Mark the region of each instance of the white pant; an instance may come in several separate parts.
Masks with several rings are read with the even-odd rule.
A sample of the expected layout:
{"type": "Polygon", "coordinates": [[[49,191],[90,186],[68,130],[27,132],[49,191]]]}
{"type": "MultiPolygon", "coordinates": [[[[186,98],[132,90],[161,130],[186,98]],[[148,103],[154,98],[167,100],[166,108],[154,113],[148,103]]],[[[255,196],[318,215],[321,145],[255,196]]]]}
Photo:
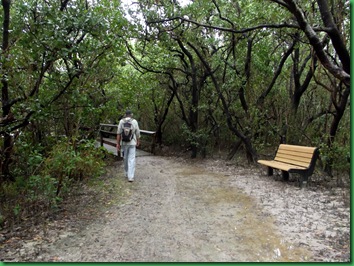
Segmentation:
{"type": "Polygon", "coordinates": [[[124,166],[125,174],[128,178],[130,180],[134,178],[135,168],[136,147],[135,145],[134,145],[122,145],[122,147],[124,155],[124,166]]]}

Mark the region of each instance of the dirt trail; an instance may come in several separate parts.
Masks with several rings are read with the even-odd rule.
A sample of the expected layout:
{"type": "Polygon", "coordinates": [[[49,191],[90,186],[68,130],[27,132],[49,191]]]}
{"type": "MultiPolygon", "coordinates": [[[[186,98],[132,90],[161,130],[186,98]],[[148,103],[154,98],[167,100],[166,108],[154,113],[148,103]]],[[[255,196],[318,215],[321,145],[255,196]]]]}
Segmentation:
{"type": "MultiPolygon", "coordinates": [[[[92,221],[78,232],[63,231],[53,243],[42,245],[40,254],[31,261],[102,262],[120,262],[124,261],[145,262],[239,262],[304,261],[325,260],[318,257],[315,260],[313,255],[316,249],[326,250],[326,246],[313,239],[315,237],[297,226],[303,222],[301,217],[297,217],[297,221],[290,221],[288,225],[281,218],[284,212],[280,196],[286,196],[290,189],[294,197],[301,197],[312,192],[297,189],[278,181],[274,183],[267,179],[261,180],[259,171],[253,174],[243,167],[237,172],[231,171],[224,165],[222,173],[216,162],[206,165],[199,162],[189,162],[181,159],[152,156],[137,157],[137,166],[135,182],[131,183],[125,182],[122,172],[122,162],[116,162],[116,173],[112,178],[122,179],[126,190],[125,201],[108,208],[100,218],[92,221]],[[274,206],[268,209],[274,202],[280,206],[277,220],[272,213],[274,206]],[[279,187],[274,192],[274,186],[277,182],[279,187]]],[[[296,215],[293,211],[290,205],[290,214],[296,215]]],[[[324,256],[330,258],[331,253],[324,256]]],[[[308,202],[302,203],[307,206],[308,202]]],[[[25,246],[22,253],[26,250],[25,246]]]]}

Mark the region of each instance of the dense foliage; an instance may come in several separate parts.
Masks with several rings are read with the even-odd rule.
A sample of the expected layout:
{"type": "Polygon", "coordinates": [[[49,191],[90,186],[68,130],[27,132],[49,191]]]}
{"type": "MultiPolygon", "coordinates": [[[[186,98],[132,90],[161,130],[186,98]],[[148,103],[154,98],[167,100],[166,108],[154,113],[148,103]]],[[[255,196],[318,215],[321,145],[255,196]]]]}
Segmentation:
{"type": "Polygon", "coordinates": [[[350,167],[350,57],[349,52],[350,42],[349,1],[245,0],[241,1],[219,0],[182,1],[162,0],[138,0],[125,7],[118,1],[87,1],[2,0],[2,20],[1,93],[0,142],[1,146],[0,169],[1,200],[0,223],[7,217],[20,217],[23,210],[34,202],[49,208],[55,206],[72,182],[100,175],[103,165],[102,151],[93,148],[99,123],[116,123],[126,108],[133,109],[142,129],[156,130],[158,143],[191,151],[191,158],[208,156],[218,149],[227,152],[230,159],[236,152],[246,156],[250,162],[256,161],[260,154],[272,154],[280,142],[321,147],[319,168],[332,175],[334,171],[348,171],[350,167]]]}

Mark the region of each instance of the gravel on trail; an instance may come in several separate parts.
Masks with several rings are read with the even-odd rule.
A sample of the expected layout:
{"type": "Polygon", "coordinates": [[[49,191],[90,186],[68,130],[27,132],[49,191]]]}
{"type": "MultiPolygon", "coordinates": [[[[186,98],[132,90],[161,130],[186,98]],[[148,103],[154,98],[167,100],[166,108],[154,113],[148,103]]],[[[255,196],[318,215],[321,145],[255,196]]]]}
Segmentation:
{"type": "Polygon", "coordinates": [[[142,156],[137,158],[135,182],[130,183],[123,177],[122,162],[117,161],[107,168],[107,173],[102,177],[108,185],[103,203],[99,201],[83,205],[75,211],[80,214],[81,220],[75,221],[75,226],[68,226],[69,222],[62,224],[58,229],[58,222],[54,221],[47,225],[46,233],[38,233],[36,237],[22,243],[17,249],[6,249],[2,242],[0,254],[3,261],[60,262],[320,262],[348,262],[350,258],[350,208],[345,199],[350,196],[341,189],[324,190],[310,187],[299,189],[293,182],[282,182],[266,176],[261,167],[236,165],[223,160],[190,160],[180,157],[142,156]],[[99,214],[93,216],[92,209],[99,214]],[[87,217],[84,223],[82,217],[87,217]]]}

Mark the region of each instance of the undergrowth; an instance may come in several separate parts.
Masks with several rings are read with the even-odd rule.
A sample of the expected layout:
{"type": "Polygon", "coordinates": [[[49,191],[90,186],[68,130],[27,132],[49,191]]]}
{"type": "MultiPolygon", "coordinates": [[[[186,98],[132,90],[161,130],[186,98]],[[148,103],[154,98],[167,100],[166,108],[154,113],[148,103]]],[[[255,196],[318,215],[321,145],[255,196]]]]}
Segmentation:
{"type": "MultiPolygon", "coordinates": [[[[0,229],[9,228],[10,230],[19,225],[24,221],[36,218],[37,219],[45,218],[52,213],[57,211],[63,201],[71,194],[75,193],[75,190],[80,190],[83,183],[95,179],[103,174],[105,169],[105,160],[107,153],[104,149],[95,147],[94,141],[83,141],[79,143],[66,142],[62,141],[55,145],[49,153],[45,154],[38,151],[32,151],[27,153],[27,161],[26,168],[22,166],[21,170],[19,165],[15,170],[16,176],[15,182],[6,182],[1,184],[0,189],[0,229]]],[[[23,152],[22,147],[18,147],[19,152],[23,152]]]]}

